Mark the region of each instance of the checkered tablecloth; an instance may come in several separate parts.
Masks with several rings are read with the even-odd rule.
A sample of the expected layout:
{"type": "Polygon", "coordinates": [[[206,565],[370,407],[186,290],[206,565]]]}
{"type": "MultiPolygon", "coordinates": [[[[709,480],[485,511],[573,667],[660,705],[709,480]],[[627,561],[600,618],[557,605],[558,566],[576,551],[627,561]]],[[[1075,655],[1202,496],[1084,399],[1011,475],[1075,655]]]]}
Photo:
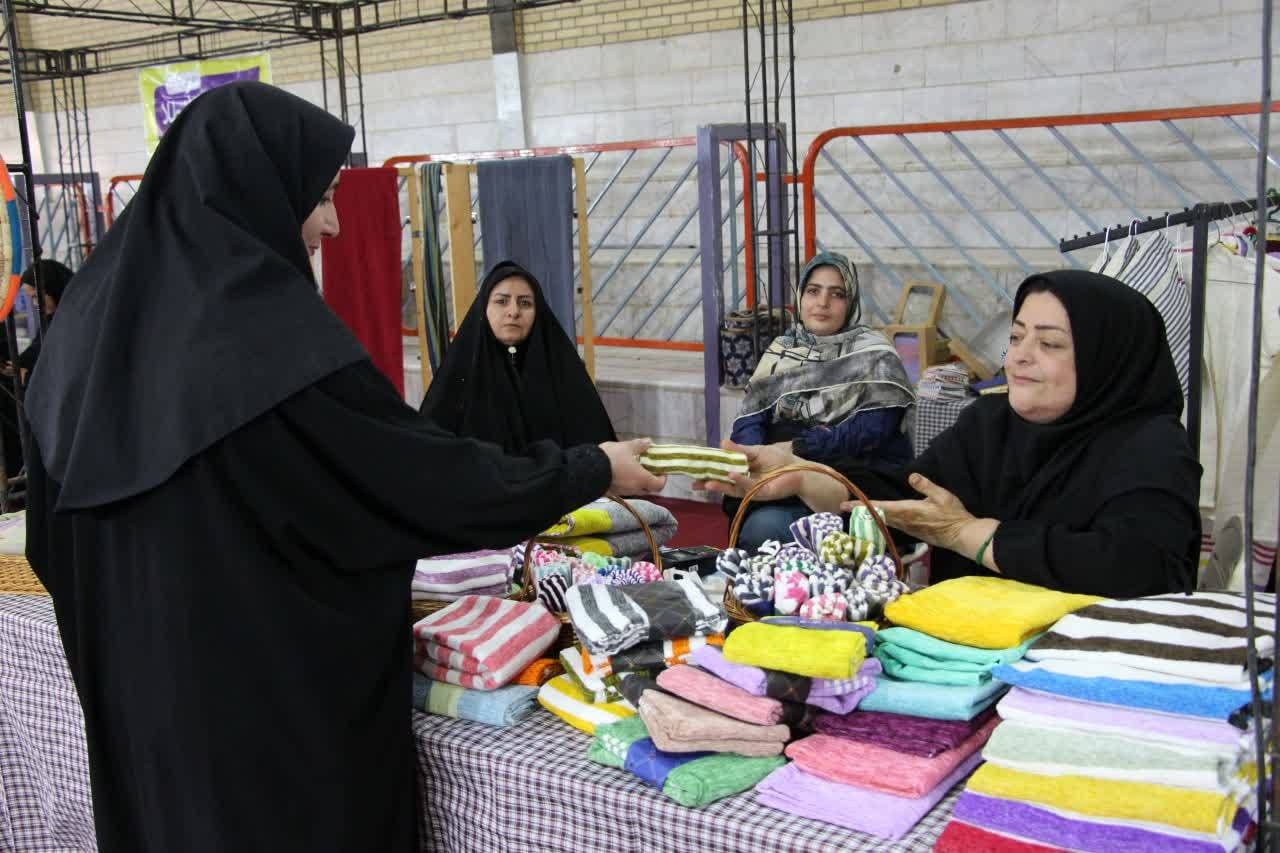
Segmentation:
{"type": "Polygon", "coordinates": [[[964,408],[977,400],[976,395],[959,400],[934,400],[921,397],[916,405],[914,428],[912,435],[913,450],[917,456],[921,455],[934,439],[956,422],[964,408]]]}
{"type": "MultiPolygon", "coordinates": [[[[507,851],[636,851],[763,852],[929,850],[944,826],[958,791],[954,791],[899,844],[759,806],[750,792],[698,810],[683,808],[625,772],[592,764],[584,757],[590,738],[540,710],[529,721],[507,729],[415,713],[413,727],[418,759],[422,849],[453,853],[507,851]]],[[[95,851],[82,717],[61,647],[48,598],[31,596],[0,596],[0,851],[95,851]]]]}
{"type": "Polygon", "coordinates": [[[423,792],[422,836],[427,849],[454,851],[609,851],[613,853],[648,853],[666,851],[800,853],[804,851],[928,851],[944,827],[959,789],[954,791],[900,842],[894,843],[758,805],[751,791],[697,810],[682,807],[627,772],[594,764],[584,758],[591,739],[541,710],[519,726],[499,730],[479,724],[417,713],[414,722],[423,792]]]}

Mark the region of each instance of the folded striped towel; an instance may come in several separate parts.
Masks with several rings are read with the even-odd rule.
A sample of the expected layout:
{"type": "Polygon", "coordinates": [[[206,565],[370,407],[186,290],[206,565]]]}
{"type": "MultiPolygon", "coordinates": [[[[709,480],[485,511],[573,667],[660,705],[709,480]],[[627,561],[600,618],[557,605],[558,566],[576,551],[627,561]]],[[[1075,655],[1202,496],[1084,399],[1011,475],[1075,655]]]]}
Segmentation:
{"type": "Polygon", "coordinates": [[[537,688],[512,684],[492,691],[470,690],[456,685],[433,681],[419,674],[413,674],[413,707],[423,712],[498,726],[512,725],[530,716],[537,708],[536,700],[537,688]]]}
{"type": "Polygon", "coordinates": [[[651,445],[639,458],[640,465],[656,475],[677,474],[700,480],[709,479],[731,482],[730,473],[746,475],[749,470],[746,454],[734,451],[688,445],[651,445]]]}
{"type": "Polygon", "coordinates": [[[561,623],[540,604],[476,596],[465,596],[452,604],[414,624],[416,668],[431,679],[459,685],[471,689],[490,690],[505,686],[547,649],[559,633],[561,623]]]}
{"type": "Polygon", "coordinates": [[[544,708],[570,725],[589,734],[594,734],[597,726],[605,725],[636,714],[635,710],[627,702],[602,703],[591,703],[583,691],[574,684],[566,673],[548,681],[538,690],[537,700],[544,708]]]}
{"type": "Polygon", "coordinates": [[[411,597],[417,600],[454,600],[466,594],[481,595],[505,595],[509,589],[511,570],[510,551],[479,550],[418,560],[411,584],[411,597]]]}
{"type": "Polygon", "coordinates": [[[588,652],[585,648],[581,650],[584,672],[602,676],[632,672],[647,671],[655,673],[669,667],[687,662],[694,651],[707,646],[718,647],[723,645],[724,639],[723,633],[705,636],[686,637],[638,645],[613,655],[595,655],[588,652]]]}
{"type": "MultiPolygon", "coordinates": [[[[1239,683],[1246,675],[1246,652],[1248,644],[1244,595],[1203,592],[1190,595],[1165,595],[1121,601],[1105,601],[1064,616],[1027,652],[1027,658],[1038,661],[1057,660],[1120,664],[1140,669],[1219,683],[1239,683]]],[[[1259,594],[1255,596],[1256,617],[1256,644],[1260,658],[1272,658],[1274,650],[1274,596],[1259,594]]]]}
{"type": "MultiPolygon", "coordinates": [[[[1251,699],[1251,691],[1204,683],[1195,684],[1177,680],[1166,674],[1148,671],[1150,677],[1144,680],[1121,676],[1121,669],[1136,674],[1142,670],[1122,667],[1108,673],[1089,673],[1076,661],[1021,661],[1014,664],[997,666],[992,672],[993,679],[1035,691],[1089,702],[1225,721],[1229,721],[1242,709],[1247,709],[1251,699]]],[[[1272,687],[1270,679],[1265,677],[1264,696],[1269,698],[1272,687]]]]}
{"type": "Polygon", "coordinates": [[[699,583],[690,577],[675,581],[662,581],[625,587],[597,585],[574,585],[566,595],[567,609],[575,630],[585,648],[595,654],[611,655],[640,643],[719,633],[725,630],[728,620],[722,607],[709,599],[699,583]]]}

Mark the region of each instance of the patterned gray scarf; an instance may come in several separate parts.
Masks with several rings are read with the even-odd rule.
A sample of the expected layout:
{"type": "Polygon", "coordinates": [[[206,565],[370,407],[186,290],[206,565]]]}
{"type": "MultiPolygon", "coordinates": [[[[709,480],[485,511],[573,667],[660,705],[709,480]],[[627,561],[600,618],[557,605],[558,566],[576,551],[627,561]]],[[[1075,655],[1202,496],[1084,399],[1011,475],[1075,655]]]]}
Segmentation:
{"type": "Polygon", "coordinates": [[[778,417],[810,425],[836,426],[861,411],[912,406],[917,399],[899,355],[884,335],[862,324],[857,275],[847,258],[837,253],[822,252],[814,256],[804,268],[800,281],[800,292],[815,268],[828,265],[840,271],[853,306],[842,330],[830,336],[814,336],[798,321],[792,331],[776,338],[764,353],[750,381],[739,418],[776,408],[778,417]]]}

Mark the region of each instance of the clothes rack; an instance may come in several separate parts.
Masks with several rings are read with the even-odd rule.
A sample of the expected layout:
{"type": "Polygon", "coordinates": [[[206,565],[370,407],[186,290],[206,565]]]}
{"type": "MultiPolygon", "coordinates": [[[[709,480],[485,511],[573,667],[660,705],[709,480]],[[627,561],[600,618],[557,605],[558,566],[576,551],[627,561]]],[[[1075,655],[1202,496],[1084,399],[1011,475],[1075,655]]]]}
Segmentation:
{"type": "MultiPolygon", "coordinates": [[[[1201,381],[1209,241],[1209,223],[1256,211],[1260,205],[1258,199],[1220,203],[1201,203],[1177,213],[1147,219],[1060,241],[1060,251],[1064,253],[1101,244],[1111,239],[1151,232],[1178,225],[1190,225],[1193,232],[1190,289],[1190,349],[1191,367],[1188,386],[1187,428],[1194,452],[1199,453],[1201,381]]],[[[1268,819],[1266,804],[1268,788],[1275,785],[1273,763],[1280,759],[1274,731],[1267,730],[1256,737],[1255,758],[1259,776],[1258,849],[1277,849],[1275,833],[1280,832],[1280,824],[1272,817],[1268,819]]],[[[1253,701],[1239,711],[1241,719],[1231,721],[1243,728],[1244,720],[1252,717],[1254,726],[1269,730],[1280,717],[1280,693],[1274,691],[1268,702],[1264,696],[1258,676],[1271,665],[1262,661],[1254,645],[1250,656],[1260,664],[1253,673],[1253,701]]],[[[1246,573],[1252,573],[1253,541],[1247,534],[1244,545],[1246,573]]],[[[1280,200],[1275,193],[1267,193],[1266,204],[1270,209],[1280,206],[1280,200]]],[[[1271,616],[1280,627],[1280,597],[1271,616]]],[[[1253,614],[1250,610],[1247,630],[1256,638],[1253,614]]],[[[1260,247],[1260,263],[1265,261],[1266,245],[1260,247]]],[[[1246,595],[1253,584],[1246,582],[1246,595]]]]}
{"type": "Polygon", "coordinates": [[[1200,203],[1181,211],[1134,221],[1127,225],[1118,225],[1102,230],[1060,241],[1059,248],[1062,254],[1132,236],[1165,229],[1177,225],[1190,225],[1193,231],[1190,285],[1190,364],[1186,424],[1193,450],[1198,458],[1200,445],[1200,422],[1202,389],[1200,368],[1203,358],[1207,258],[1209,247],[1209,223],[1252,212],[1257,209],[1257,201],[1252,199],[1228,202],[1200,203]]]}

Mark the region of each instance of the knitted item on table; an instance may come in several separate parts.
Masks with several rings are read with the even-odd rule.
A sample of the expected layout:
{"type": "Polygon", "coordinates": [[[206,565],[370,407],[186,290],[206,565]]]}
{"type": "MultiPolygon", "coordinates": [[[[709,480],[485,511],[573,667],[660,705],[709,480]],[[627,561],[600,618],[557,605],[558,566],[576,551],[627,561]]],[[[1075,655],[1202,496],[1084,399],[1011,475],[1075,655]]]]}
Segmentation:
{"type": "Polygon", "coordinates": [[[883,607],[909,592],[909,587],[896,577],[895,565],[891,557],[883,555],[866,559],[859,568],[856,576],[858,584],[865,590],[872,612],[879,612],[883,607]]]}
{"type": "Polygon", "coordinates": [[[822,543],[828,535],[840,532],[842,527],[842,520],[837,514],[824,512],[810,515],[797,520],[790,525],[790,531],[797,543],[814,553],[818,553],[822,543]]]}
{"type": "Polygon", "coordinates": [[[631,558],[626,556],[620,557],[614,557],[593,553],[587,553],[582,556],[582,561],[593,568],[598,569],[606,569],[614,566],[627,567],[631,565],[631,558]]]}
{"type": "Polygon", "coordinates": [[[661,580],[662,576],[654,564],[646,562],[637,562],[625,568],[617,568],[604,576],[606,583],[620,586],[641,584],[661,580]]]}
{"type": "Polygon", "coordinates": [[[542,578],[537,583],[537,599],[549,610],[554,613],[561,613],[566,611],[567,607],[565,596],[570,585],[570,581],[561,574],[553,574],[542,578]]]}
{"type": "Polygon", "coordinates": [[[763,542],[757,547],[757,556],[773,557],[776,556],[782,547],[782,543],[777,540],[770,539],[763,542]]]}
{"type": "Polygon", "coordinates": [[[816,554],[806,546],[797,542],[790,542],[780,546],[776,553],[772,555],[776,565],[781,565],[792,562],[808,565],[818,565],[818,559],[816,554]]]}
{"type": "Polygon", "coordinates": [[[837,532],[829,535],[824,538],[818,552],[820,559],[825,563],[843,567],[853,568],[857,565],[856,558],[858,551],[858,542],[847,533],[837,532]]]}
{"type": "Polygon", "coordinates": [[[795,614],[808,598],[808,579],[803,572],[791,570],[783,572],[776,576],[774,587],[774,609],[781,614],[786,615],[795,614]]]}
{"type": "Polygon", "coordinates": [[[810,598],[825,594],[844,593],[853,585],[853,575],[851,571],[836,566],[832,564],[827,564],[809,574],[809,590],[810,598]]]}
{"type": "Polygon", "coordinates": [[[541,583],[542,579],[553,576],[562,576],[568,581],[572,582],[572,567],[568,561],[560,562],[533,565],[532,572],[536,585],[541,583]]]}
{"type": "MultiPolygon", "coordinates": [[[[855,505],[851,513],[849,524],[849,534],[855,539],[867,544],[868,550],[859,557],[860,562],[871,556],[875,556],[885,553],[886,547],[884,536],[868,508],[864,505],[855,505]]],[[[876,510],[877,513],[883,521],[883,512],[876,510]]]]}
{"type": "Polygon", "coordinates": [[[825,593],[809,599],[799,609],[798,614],[803,618],[818,620],[841,621],[846,621],[849,608],[848,602],[841,593],[825,593]]]}
{"type": "MultiPolygon", "coordinates": [[[[580,556],[580,552],[577,548],[569,546],[548,547],[536,542],[532,548],[531,561],[534,566],[563,562],[571,563],[580,556]]],[[[520,544],[510,548],[512,571],[518,575],[523,570],[526,545],[520,544]]]]}
{"type": "Polygon", "coordinates": [[[823,568],[811,554],[807,558],[800,558],[792,557],[775,561],[771,571],[776,581],[783,573],[792,572],[799,572],[807,576],[819,571],[823,568]]]}
{"type": "Polygon", "coordinates": [[[740,604],[749,612],[756,616],[771,615],[774,611],[773,597],[774,593],[774,579],[769,575],[751,573],[738,575],[734,580],[733,585],[734,594],[740,604]]]}
{"type": "Polygon", "coordinates": [[[716,570],[730,578],[735,578],[741,573],[751,557],[745,550],[737,548],[730,548],[721,552],[716,559],[716,570]]]}
{"type": "Polygon", "coordinates": [[[868,595],[860,585],[854,583],[843,594],[849,606],[848,617],[850,621],[861,621],[867,618],[871,609],[871,605],[868,595]]]}
{"type": "Polygon", "coordinates": [[[749,472],[747,457],[741,452],[687,445],[652,445],[638,457],[639,464],[651,473],[658,475],[679,474],[698,480],[714,479],[724,482],[733,482],[729,476],[733,473],[745,475],[749,472]]]}

